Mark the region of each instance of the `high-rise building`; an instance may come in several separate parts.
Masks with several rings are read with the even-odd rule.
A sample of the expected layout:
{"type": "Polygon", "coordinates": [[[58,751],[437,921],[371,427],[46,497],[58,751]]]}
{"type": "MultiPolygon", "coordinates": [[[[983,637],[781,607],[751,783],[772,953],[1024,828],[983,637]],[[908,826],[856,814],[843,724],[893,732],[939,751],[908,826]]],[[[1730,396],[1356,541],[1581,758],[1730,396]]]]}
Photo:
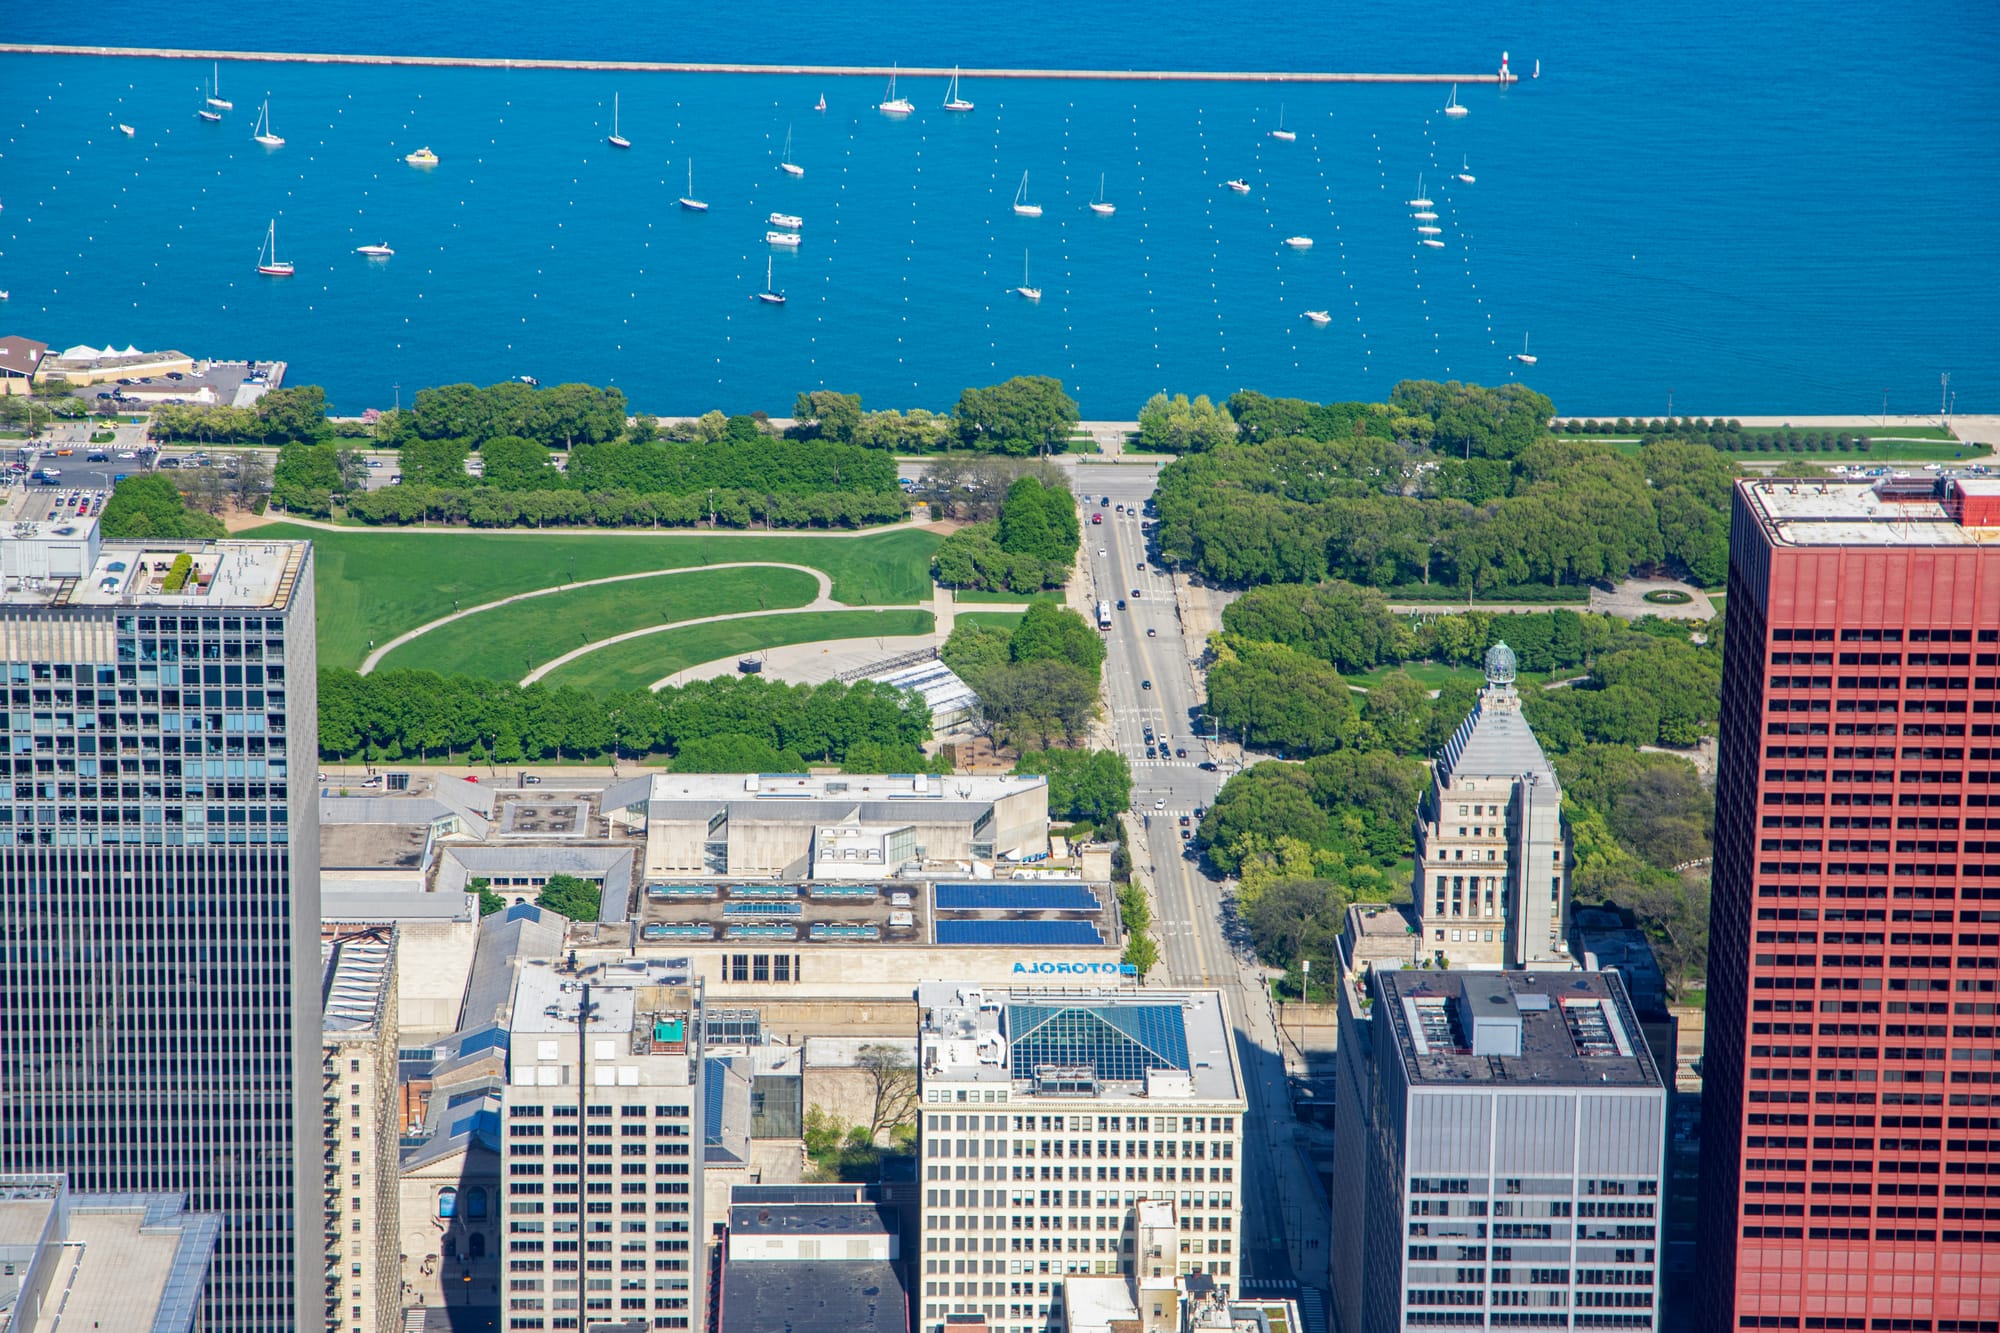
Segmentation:
{"type": "Polygon", "coordinates": [[[1232,1032],[1217,990],[987,991],[955,982],[920,985],[920,1143],[922,1203],[919,1331],[940,1333],[958,1317],[983,1317],[996,1333],[1036,1333],[1062,1320],[1061,1291],[1068,1274],[1165,1279],[1201,1272],[1227,1290],[1240,1285],[1241,1156],[1246,1100],[1232,1032]]]}
{"type": "Polygon", "coordinates": [[[328,1262],[323,1294],[327,1327],[340,1333],[389,1333],[401,1323],[399,1244],[398,941],[393,926],[333,933],[322,944],[324,987],[324,1104],[323,1209],[328,1262]]]}
{"type": "Polygon", "coordinates": [[[317,746],[312,550],[305,542],[102,541],[94,519],[57,517],[0,531],[0,670],[7,682],[0,728],[10,775],[0,799],[0,1172],[61,1172],[83,1193],[167,1192],[224,1221],[204,1296],[208,1333],[320,1330],[324,1260],[319,1202],[322,1124],[317,822],[312,782],[317,746]]]}
{"type": "Polygon", "coordinates": [[[1561,792],[1557,777],[1523,715],[1515,686],[1516,656],[1503,642],[1485,655],[1486,683],[1475,706],[1437,758],[1433,785],[1417,817],[1413,895],[1420,921],[1424,952],[1455,967],[1524,967],[1568,962],[1563,926],[1569,866],[1560,808],[1561,792]]]}
{"type": "Polygon", "coordinates": [[[1401,969],[1377,966],[1373,972],[1372,1116],[1363,1186],[1336,1228],[1361,1232],[1346,1246],[1360,1254],[1360,1311],[1336,1292],[1336,1308],[1348,1308],[1342,1333],[1380,1333],[1429,1328],[1657,1329],[1659,1256],[1668,1095],[1621,982],[1615,973],[1401,969]]]}
{"type": "Polygon", "coordinates": [[[683,1331],[707,1325],[701,1166],[709,1104],[720,1087],[703,1070],[701,988],[685,960],[633,960],[562,972],[544,958],[521,964],[509,1024],[502,1161],[505,1184],[506,1327],[513,1330],[623,1328],[683,1331]]]}
{"type": "Polygon", "coordinates": [[[1942,1333],[2000,1331],[2000,1131],[2000,924],[2000,809],[1994,735],[2000,676],[2000,481],[1888,476],[1876,482],[1746,480],[1735,489],[1722,685],[1700,1183],[1704,1329],[1903,1329],[1942,1333]]]}

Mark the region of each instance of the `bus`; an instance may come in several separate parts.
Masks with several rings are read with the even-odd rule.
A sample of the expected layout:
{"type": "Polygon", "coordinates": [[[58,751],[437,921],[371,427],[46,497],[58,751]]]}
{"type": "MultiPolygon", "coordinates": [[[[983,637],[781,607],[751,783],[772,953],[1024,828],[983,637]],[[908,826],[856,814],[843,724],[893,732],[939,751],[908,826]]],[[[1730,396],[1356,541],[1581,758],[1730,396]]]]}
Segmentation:
{"type": "Polygon", "coordinates": [[[1097,604],[1097,623],[1100,630],[1107,631],[1112,628],[1112,615],[1110,603],[1105,600],[1100,600],[1097,604]]]}

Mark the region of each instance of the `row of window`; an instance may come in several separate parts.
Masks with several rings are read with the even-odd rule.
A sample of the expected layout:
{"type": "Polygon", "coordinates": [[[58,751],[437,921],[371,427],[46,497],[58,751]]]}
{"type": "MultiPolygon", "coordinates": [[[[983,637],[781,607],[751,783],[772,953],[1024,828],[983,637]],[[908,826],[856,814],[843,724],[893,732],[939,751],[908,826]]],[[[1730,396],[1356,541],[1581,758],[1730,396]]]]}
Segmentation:
{"type": "MultiPolygon", "coordinates": [[[[1838,630],[1838,641],[1844,643],[1969,643],[1974,641],[1974,633],[1971,629],[1939,628],[1896,629],[1892,628],[1846,628],[1838,630]]],[[[1831,628],[1774,628],[1769,632],[1772,642],[1835,642],[1835,630],[1831,628]]],[[[2000,630],[1982,629],[1977,631],[1977,641],[1981,643],[2000,643],[2000,630]]]]}
{"type": "Polygon", "coordinates": [[[1058,1115],[957,1115],[926,1113],[923,1127],[929,1132],[1007,1131],[1040,1134],[1095,1131],[1099,1133],[1139,1132],[1232,1134],[1236,1126],[1235,1116],[1163,1115],[1122,1116],[1058,1115]]]}

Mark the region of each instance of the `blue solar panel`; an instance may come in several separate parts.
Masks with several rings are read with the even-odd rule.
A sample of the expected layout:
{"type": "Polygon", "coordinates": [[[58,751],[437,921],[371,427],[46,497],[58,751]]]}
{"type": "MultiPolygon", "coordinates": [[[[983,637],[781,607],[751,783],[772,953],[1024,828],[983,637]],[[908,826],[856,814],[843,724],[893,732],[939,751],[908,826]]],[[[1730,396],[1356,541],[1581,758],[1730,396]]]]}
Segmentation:
{"type": "Polygon", "coordinates": [[[1020,945],[1097,945],[1104,942],[1095,925],[1084,921],[1025,921],[973,919],[969,920],[940,920],[936,922],[936,937],[939,944],[1020,945]]]}
{"type": "Polygon", "coordinates": [[[937,909],[945,911],[979,910],[1098,911],[1101,905],[1095,894],[1081,884],[1019,882],[942,883],[937,886],[937,909]]]}

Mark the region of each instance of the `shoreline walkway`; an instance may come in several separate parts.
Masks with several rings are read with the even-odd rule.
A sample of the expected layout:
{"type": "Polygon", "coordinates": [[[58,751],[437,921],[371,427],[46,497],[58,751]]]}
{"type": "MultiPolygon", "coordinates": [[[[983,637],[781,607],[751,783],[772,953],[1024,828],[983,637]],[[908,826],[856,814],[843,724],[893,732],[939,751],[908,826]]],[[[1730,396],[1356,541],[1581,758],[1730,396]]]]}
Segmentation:
{"type": "Polygon", "coordinates": [[[1031,79],[1154,82],[1408,84],[1419,83],[1497,84],[1518,82],[1518,77],[1489,73],[1277,71],[1264,72],[1034,69],[853,66],[840,65],[539,59],[313,52],[284,52],[150,48],[40,43],[0,43],[0,54],[67,55],[217,61],[419,66],[533,70],[791,75],[830,77],[877,77],[950,78],[955,72],[965,79],[1031,79]]]}

